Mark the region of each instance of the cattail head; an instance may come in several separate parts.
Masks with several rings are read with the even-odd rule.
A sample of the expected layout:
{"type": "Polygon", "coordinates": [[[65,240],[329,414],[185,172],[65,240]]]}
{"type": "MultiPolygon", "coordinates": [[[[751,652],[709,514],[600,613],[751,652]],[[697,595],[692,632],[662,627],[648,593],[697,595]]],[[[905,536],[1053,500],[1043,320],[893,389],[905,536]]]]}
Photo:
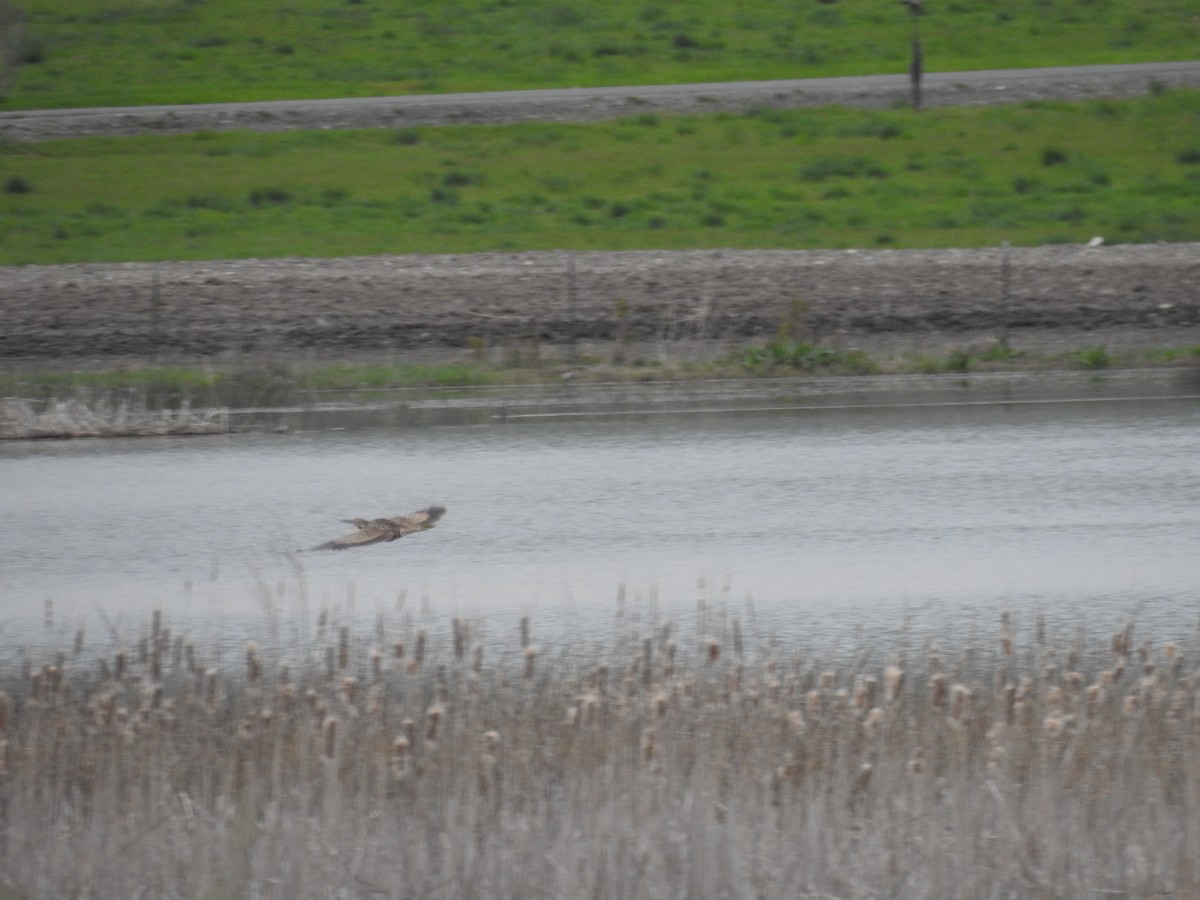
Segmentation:
{"type": "Polygon", "coordinates": [[[538,647],[531,645],[524,647],[524,658],[525,662],[524,669],[524,679],[532,679],[534,675],[536,658],[538,654],[538,647]]]}
{"type": "Polygon", "coordinates": [[[936,708],[941,708],[946,706],[948,694],[948,679],[943,673],[937,672],[931,680],[931,703],[936,708]]]}
{"type": "Polygon", "coordinates": [[[330,716],[325,719],[322,726],[323,744],[323,755],[326,760],[331,760],[335,757],[338,720],[334,717],[330,716]]]}
{"type": "Polygon", "coordinates": [[[874,707],[868,713],[863,723],[864,732],[868,738],[874,737],[878,732],[882,725],[884,714],[883,710],[878,707],[874,707]]]}
{"type": "Polygon", "coordinates": [[[343,699],[347,706],[354,706],[356,698],[358,686],[358,679],[353,676],[345,676],[342,680],[341,687],[343,699]]]}
{"type": "Polygon", "coordinates": [[[967,714],[972,693],[965,685],[959,684],[955,684],[951,690],[951,694],[950,717],[956,721],[962,721],[967,714]]]}
{"type": "Polygon", "coordinates": [[[904,682],[905,674],[904,670],[895,665],[889,665],[884,672],[884,676],[885,698],[888,703],[892,703],[896,701],[902,690],[904,682]]]}
{"type": "Polygon", "coordinates": [[[494,755],[498,752],[500,744],[500,733],[495,730],[489,730],[483,734],[484,747],[485,751],[494,755]]]}
{"type": "Polygon", "coordinates": [[[436,740],[439,726],[445,714],[445,707],[440,704],[435,704],[428,709],[427,714],[428,726],[426,736],[426,740],[431,741],[436,740]]]}
{"type": "Polygon", "coordinates": [[[925,770],[925,752],[922,748],[918,748],[913,756],[909,761],[907,765],[907,771],[910,777],[920,776],[925,770]]]}
{"type": "Polygon", "coordinates": [[[643,763],[649,764],[654,761],[657,750],[657,736],[655,728],[646,728],[643,732],[641,742],[641,758],[643,763]]]}
{"type": "Polygon", "coordinates": [[[721,652],[721,642],[715,637],[710,636],[704,639],[704,646],[708,663],[714,663],[719,660],[721,652]]]}
{"type": "Polygon", "coordinates": [[[261,659],[259,655],[259,645],[253,641],[248,641],[245,646],[245,650],[248,678],[251,686],[257,686],[261,677],[262,667],[261,659]]]}
{"type": "Polygon", "coordinates": [[[851,787],[851,795],[854,796],[860,794],[867,789],[871,780],[873,773],[873,765],[870,763],[865,763],[860,766],[851,787]]]}

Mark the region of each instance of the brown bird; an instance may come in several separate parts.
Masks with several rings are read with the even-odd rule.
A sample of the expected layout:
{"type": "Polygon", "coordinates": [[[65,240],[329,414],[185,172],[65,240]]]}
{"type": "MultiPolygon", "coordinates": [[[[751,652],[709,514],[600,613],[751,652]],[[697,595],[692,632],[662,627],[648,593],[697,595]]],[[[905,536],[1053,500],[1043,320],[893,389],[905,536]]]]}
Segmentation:
{"type": "Polygon", "coordinates": [[[406,515],[387,518],[365,519],[358,518],[342,520],[354,525],[358,530],[354,533],[332,540],[312,549],[316,550],[340,550],[382,542],[389,542],[408,535],[433,528],[446,511],[444,507],[432,506],[406,515]]]}

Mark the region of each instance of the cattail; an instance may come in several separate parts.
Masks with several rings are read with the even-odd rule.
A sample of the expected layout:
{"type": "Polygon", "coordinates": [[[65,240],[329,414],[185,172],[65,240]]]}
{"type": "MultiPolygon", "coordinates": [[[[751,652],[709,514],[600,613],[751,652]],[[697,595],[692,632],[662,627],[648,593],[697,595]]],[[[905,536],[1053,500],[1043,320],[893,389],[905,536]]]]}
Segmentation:
{"type": "Polygon", "coordinates": [[[423,665],[425,655],[427,639],[427,631],[424,627],[417,630],[416,643],[414,650],[414,657],[413,661],[418,669],[423,665]]]}
{"type": "Polygon", "coordinates": [[[214,668],[210,668],[204,673],[205,681],[205,696],[206,702],[210,708],[215,708],[217,698],[218,670],[214,668]]]}
{"type": "Polygon", "coordinates": [[[257,687],[261,675],[262,667],[261,660],[259,656],[259,647],[257,643],[253,641],[248,641],[245,646],[245,650],[248,678],[252,687],[257,687]]]}
{"type": "Polygon", "coordinates": [[[951,702],[950,717],[956,721],[962,721],[968,710],[969,702],[972,696],[972,692],[965,686],[961,684],[955,684],[951,690],[951,702]]]}
{"type": "Polygon", "coordinates": [[[851,787],[850,794],[852,798],[862,793],[868,788],[873,772],[873,765],[870,763],[863,763],[858,772],[851,787]]]}
{"type": "Polygon", "coordinates": [[[943,673],[938,672],[931,680],[931,702],[933,707],[937,708],[941,708],[945,706],[947,701],[948,691],[947,685],[948,679],[943,673]]]}
{"type": "Polygon", "coordinates": [[[406,737],[400,736],[395,739],[392,746],[391,770],[393,778],[398,780],[406,777],[409,771],[409,756],[410,742],[406,737]]]}
{"type": "Polygon", "coordinates": [[[873,707],[864,720],[863,726],[864,732],[868,738],[873,738],[880,728],[883,721],[884,713],[882,709],[878,707],[873,707]]]}
{"type": "Polygon", "coordinates": [[[345,676],[342,681],[341,686],[344,703],[350,707],[354,707],[358,685],[358,679],[353,676],[345,676]]]}
{"type": "Polygon", "coordinates": [[[820,677],[818,683],[820,690],[827,691],[833,687],[836,681],[836,674],[831,670],[825,670],[820,677]]]}
{"type": "Polygon", "coordinates": [[[472,661],[471,668],[473,673],[477,675],[481,673],[483,658],[483,652],[484,648],[482,643],[476,643],[473,648],[472,661]]]}
{"type": "Polygon", "coordinates": [[[342,625],[339,631],[338,658],[338,667],[339,671],[345,671],[349,665],[349,630],[348,626],[342,625]]]}
{"type": "Polygon", "coordinates": [[[907,772],[912,778],[921,774],[925,771],[925,752],[922,748],[918,748],[913,756],[909,761],[907,765],[907,772]]]}
{"type": "Polygon", "coordinates": [[[523,650],[529,647],[530,641],[530,633],[529,620],[528,616],[523,616],[520,620],[519,626],[520,638],[520,646],[523,650]]]}
{"type": "Polygon", "coordinates": [[[322,726],[323,742],[323,755],[326,760],[331,760],[335,757],[338,720],[332,716],[325,719],[322,726]]]}
{"type": "Polygon", "coordinates": [[[1055,738],[1059,737],[1063,734],[1064,728],[1064,719],[1056,713],[1046,717],[1043,721],[1043,729],[1048,737],[1055,738]]]}
{"type": "Polygon", "coordinates": [[[244,715],[237,729],[236,738],[239,742],[248,742],[253,738],[255,723],[255,717],[253,713],[249,712],[244,715]]]}
{"type": "Polygon", "coordinates": [[[653,705],[657,718],[662,718],[667,714],[669,703],[669,695],[660,690],[653,696],[653,705]]]}
{"type": "Polygon", "coordinates": [[[1005,748],[998,743],[994,743],[989,747],[987,759],[987,770],[994,775],[1002,769],[1007,757],[1007,752],[1005,748]]]}
{"type": "Polygon", "coordinates": [[[807,692],[806,697],[806,710],[810,718],[819,718],[822,711],[823,699],[821,693],[815,689],[807,692]]]}
{"type": "Polygon", "coordinates": [[[0,737],[6,735],[10,716],[11,706],[11,701],[9,696],[6,692],[0,691],[0,737]]]}
{"type": "Polygon", "coordinates": [[[114,656],[114,679],[118,681],[122,680],[124,676],[126,661],[126,654],[124,649],[119,649],[114,656]]]}
{"type": "Polygon", "coordinates": [[[405,645],[403,641],[396,641],[393,645],[393,652],[395,660],[402,660],[405,653],[405,645]]]}
{"type": "Polygon", "coordinates": [[[456,659],[461,660],[464,658],[468,641],[469,631],[467,621],[456,617],[452,621],[454,653],[456,659]]]}
{"type": "Polygon", "coordinates": [[[642,762],[648,764],[653,762],[657,748],[657,737],[655,728],[646,728],[643,733],[641,743],[641,756],[642,762]]]}
{"type": "Polygon", "coordinates": [[[897,700],[902,690],[904,682],[905,674],[904,670],[895,665],[889,665],[884,672],[885,698],[888,703],[892,703],[897,700]]]}
{"type": "Polygon", "coordinates": [[[428,724],[426,736],[427,741],[432,742],[436,740],[439,725],[445,713],[445,708],[440,704],[435,704],[428,709],[427,714],[428,724]]]}
{"type": "Polygon", "coordinates": [[[524,652],[525,665],[524,666],[524,678],[528,680],[533,678],[534,674],[536,658],[538,654],[538,649],[534,646],[530,645],[525,647],[524,652]]]}
{"type": "Polygon", "coordinates": [[[718,661],[721,653],[721,642],[715,637],[709,637],[704,640],[704,645],[706,649],[706,657],[709,664],[714,663],[718,661]]]}

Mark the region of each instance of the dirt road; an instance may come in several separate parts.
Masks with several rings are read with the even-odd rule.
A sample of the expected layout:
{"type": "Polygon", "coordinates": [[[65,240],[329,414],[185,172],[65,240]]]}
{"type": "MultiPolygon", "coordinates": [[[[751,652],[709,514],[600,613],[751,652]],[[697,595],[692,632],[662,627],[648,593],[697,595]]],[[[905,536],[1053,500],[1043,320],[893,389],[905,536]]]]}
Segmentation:
{"type": "MultiPolygon", "coordinates": [[[[557,121],[596,121],[647,112],[700,113],[768,107],[795,108],[837,104],[885,109],[909,103],[909,80],[904,74],[771,81],[536,90],[220,104],[0,112],[0,139],[31,140],[61,137],[239,129],[270,130],[391,127],[421,124],[493,123],[538,120],[557,121]]],[[[922,103],[927,107],[997,104],[1036,99],[1072,100],[1137,96],[1159,89],[1185,86],[1200,87],[1200,61],[1004,70],[928,73],[923,80],[922,103]]]]}

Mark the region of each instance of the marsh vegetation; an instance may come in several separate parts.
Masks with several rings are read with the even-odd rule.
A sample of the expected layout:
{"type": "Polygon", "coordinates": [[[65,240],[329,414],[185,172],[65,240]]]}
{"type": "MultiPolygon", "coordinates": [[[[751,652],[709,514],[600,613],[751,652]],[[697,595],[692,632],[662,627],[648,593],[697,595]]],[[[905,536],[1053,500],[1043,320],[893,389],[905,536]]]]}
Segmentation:
{"type": "Polygon", "coordinates": [[[27,654],[0,667],[0,896],[26,899],[67,896],[258,897],[389,896],[652,897],[1045,897],[1188,895],[1200,888],[1200,712],[1193,641],[1137,634],[1132,621],[1109,638],[1079,629],[1066,636],[1003,611],[996,625],[965,639],[913,634],[903,623],[872,645],[818,648],[771,639],[749,610],[702,601],[689,623],[655,621],[621,605],[609,632],[539,641],[527,619],[511,634],[488,633],[485,623],[381,618],[373,632],[359,633],[323,613],[309,641],[247,643],[242,654],[194,644],[155,617],[142,631],[27,654]]]}

